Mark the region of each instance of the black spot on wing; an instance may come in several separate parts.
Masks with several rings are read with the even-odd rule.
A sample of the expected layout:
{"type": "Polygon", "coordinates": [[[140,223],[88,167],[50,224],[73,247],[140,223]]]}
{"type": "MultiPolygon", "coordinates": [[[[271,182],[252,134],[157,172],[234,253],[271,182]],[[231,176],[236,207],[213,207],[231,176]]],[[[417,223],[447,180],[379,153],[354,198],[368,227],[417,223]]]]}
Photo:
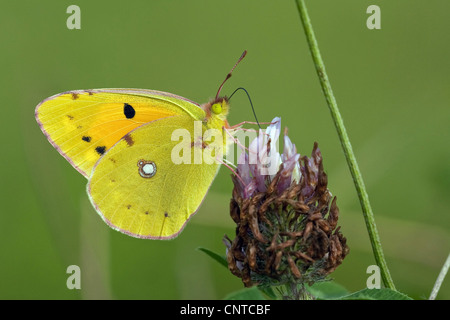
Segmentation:
{"type": "Polygon", "coordinates": [[[90,142],[91,141],[91,137],[89,136],[84,136],[83,135],[82,140],[86,142],[90,142]]]}
{"type": "Polygon", "coordinates": [[[132,106],[127,103],[125,103],[124,106],[124,114],[128,120],[134,117],[136,113],[134,108],[132,106]]]}
{"type": "Polygon", "coordinates": [[[103,155],[105,153],[106,149],[106,147],[104,146],[99,146],[95,148],[95,150],[99,155],[103,155]]]}

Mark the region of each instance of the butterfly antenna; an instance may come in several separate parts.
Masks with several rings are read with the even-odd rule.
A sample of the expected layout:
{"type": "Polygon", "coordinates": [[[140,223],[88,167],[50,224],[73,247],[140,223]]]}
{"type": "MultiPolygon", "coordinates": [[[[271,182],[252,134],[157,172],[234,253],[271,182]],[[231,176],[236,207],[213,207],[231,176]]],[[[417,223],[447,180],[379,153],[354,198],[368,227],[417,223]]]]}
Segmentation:
{"type": "Polygon", "coordinates": [[[222,88],[227,80],[231,77],[233,71],[236,67],[243,59],[246,55],[247,54],[247,50],[245,50],[234,66],[231,70],[227,75],[225,79],[220,86],[216,95],[216,99],[217,99],[220,93],[222,88]]]}
{"type": "Polygon", "coordinates": [[[252,103],[252,101],[248,92],[245,88],[241,87],[239,87],[232,93],[228,99],[232,99],[231,98],[237,91],[242,90],[246,93],[250,103],[254,116],[254,117],[259,128],[261,129],[261,127],[256,115],[256,113],[252,103]]]}

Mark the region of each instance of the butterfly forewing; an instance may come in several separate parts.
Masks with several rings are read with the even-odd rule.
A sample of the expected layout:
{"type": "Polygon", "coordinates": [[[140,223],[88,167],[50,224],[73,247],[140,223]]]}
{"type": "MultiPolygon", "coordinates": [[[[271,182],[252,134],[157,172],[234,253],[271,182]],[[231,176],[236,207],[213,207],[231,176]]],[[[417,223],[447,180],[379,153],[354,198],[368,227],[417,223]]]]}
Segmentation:
{"type": "Polygon", "coordinates": [[[129,132],[146,123],[156,120],[176,115],[183,115],[190,116],[193,120],[204,116],[203,110],[194,103],[184,98],[162,92],[139,89],[97,89],[73,91],[59,94],[42,101],[36,108],[36,118],[42,130],[54,147],[81,173],[86,177],[89,177],[95,164],[103,155],[108,150],[129,132]]]}

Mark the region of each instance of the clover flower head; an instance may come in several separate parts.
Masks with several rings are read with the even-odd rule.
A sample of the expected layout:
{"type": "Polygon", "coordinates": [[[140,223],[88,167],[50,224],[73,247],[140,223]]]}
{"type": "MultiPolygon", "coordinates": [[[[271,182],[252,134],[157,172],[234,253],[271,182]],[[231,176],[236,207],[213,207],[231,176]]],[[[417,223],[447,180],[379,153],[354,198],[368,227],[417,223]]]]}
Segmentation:
{"type": "Polygon", "coordinates": [[[311,283],[322,280],[339,266],[349,251],[346,241],[337,225],[339,211],[336,201],[327,188],[328,179],[323,169],[322,156],[316,142],[310,158],[300,155],[285,129],[283,143],[283,154],[278,153],[277,144],[281,130],[281,118],[275,118],[265,131],[260,130],[259,135],[251,142],[247,152],[242,153],[237,166],[236,175],[232,175],[234,187],[230,204],[230,214],[236,225],[236,236],[232,241],[228,236],[224,236],[224,242],[227,247],[227,259],[230,272],[241,278],[245,286],[250,286],[256,283],[263,285],[277,285],[289,283],[311,283]]]}

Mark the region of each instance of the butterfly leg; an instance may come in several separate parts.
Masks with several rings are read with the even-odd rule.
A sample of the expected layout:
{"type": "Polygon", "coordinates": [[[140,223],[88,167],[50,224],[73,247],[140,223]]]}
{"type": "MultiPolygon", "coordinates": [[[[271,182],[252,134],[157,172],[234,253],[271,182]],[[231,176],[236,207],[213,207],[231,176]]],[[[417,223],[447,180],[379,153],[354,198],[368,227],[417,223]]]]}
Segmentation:
{"type": "Polygon", "coordinates": [[[245,187],[245,183],[244,182],[237,172],[228,164],[227,163],[228,161],[224,159],[216,158],[216,161],[221,164],[227,167],[241,182],[245,187]]]}
{"type": "Polygon", "coordinates": [[[228,128],[231,129],[235,129],[240,127],[246,124],[256,125],[261,124],[268,125],[273,124],[275,123],[269,122],[262,122],[260,123],[247,121],[243,121],[243,122],[237,124],[230,127],[228,128]]]}
{"type": "MultiPolygon", "coordinates": [[[[233,136],[232,132],[228,129],[227,128],[223,128],[228,135],[230,136],[231,140],[244,150],[248,151],[250,153],[257,153],[253,150],[251,150],[240,142],[237,138],[233,136]]],[[[257,132],[256,130],[252,129],[237,128],[233,130],[235,131],[240,130],[247,132],[257,132]]],[[[268,134],[264,132],[261,133],[261,134],[266,136],[269,138],[270,138],[268,134]]],[[[268,140],[268,144],[270,141],[271,140],[268,140]]],[[[269,146],[266,147],[269,148],[269,146]]]]}
{"type": "MultiPolygon", "coordinates": [[[[228,128],[223,127],[223,129],[234,143],[235,143],[244,150],[248,150],[248,148],[243,145],[238,139],[239,138],[235,137],[231,131],[232,130],[226,129],[228,128]]],[[[237,128],[232,131],[242,130],[245,131],[251,131],[254,129],[249,129],[237,128]]],[[[252,131],[255,132],[257,131],[252,131]]]]}

